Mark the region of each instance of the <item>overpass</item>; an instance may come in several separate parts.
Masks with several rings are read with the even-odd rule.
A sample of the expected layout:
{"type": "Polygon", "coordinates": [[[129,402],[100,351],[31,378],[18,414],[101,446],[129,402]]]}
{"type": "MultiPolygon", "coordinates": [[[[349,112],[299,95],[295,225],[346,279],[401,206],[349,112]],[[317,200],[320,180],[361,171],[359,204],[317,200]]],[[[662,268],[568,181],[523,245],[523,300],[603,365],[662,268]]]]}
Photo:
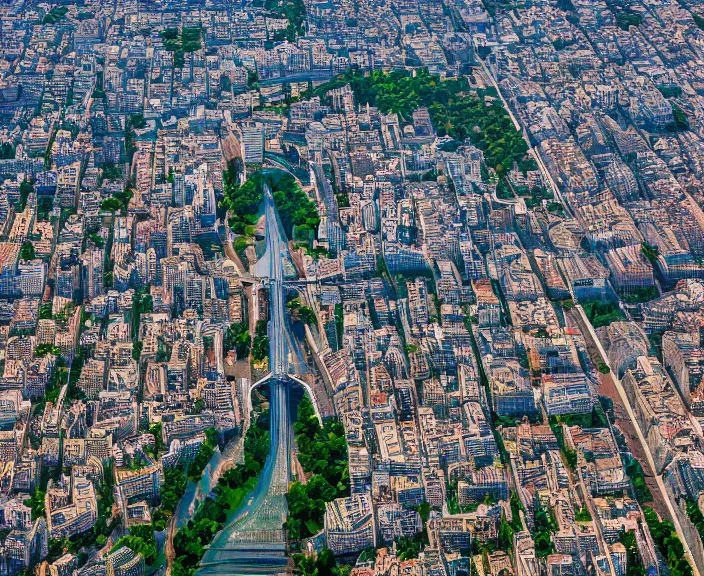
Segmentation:
{"type": "Polygon", "coordinates": [[[266,250],[253,271],[253,276],[268,285],[270,296],[270,318],[268,328],[270,373],[255,385],[270,384],[270,433],[271,447],[257,486],[249,496],[247,503],[230,518],[222,531],[217,534],[203,556],[198,571],[201,576],[220,575],[268,575],[284,571],[288,561],[286,554],[286,536],[282,526],[287,518],[286,495],[291,476],[290,463],[292,431],[291,421],[290,388],[295,383],[306,384],[298,377],[308,372],[305,360],[291,331],[285,311],[284,260],[287,256],[287,244],[269,186],[265,184],[264,195],[266,226],[266,250]]]}

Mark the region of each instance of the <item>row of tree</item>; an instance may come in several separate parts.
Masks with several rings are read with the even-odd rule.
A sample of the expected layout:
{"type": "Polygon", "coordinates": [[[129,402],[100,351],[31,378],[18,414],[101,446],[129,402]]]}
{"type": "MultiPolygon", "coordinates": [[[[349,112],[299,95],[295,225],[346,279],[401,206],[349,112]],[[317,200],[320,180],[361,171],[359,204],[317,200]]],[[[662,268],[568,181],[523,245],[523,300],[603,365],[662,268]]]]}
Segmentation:
{"type": "Polygon", "coordinates": [[[213,538],[224,526],[229,514],[237,510],[242,504],[247,496],[254,488],[270,449],[267,412],[260,415],[254,424],[249,427],[244,441],[244,462],[225,472],[220,478],[214,490],[214,497],[210,496],[202,503],[194,515],[176,534],[173,541],[175,556],[171,571],[173,576],[191,576],[196,573],[201,558],[213,538]]]}
{"type": "Polygon", "coordinates": [[[297,418],[294,429],[298,460],[305,473],[309,476],[306,483],[296,482],[291,484],[287,496],[289,515],[286,525],[290,538],[296,539],[312,536],[322,529],[326,504],[334,499],[349,495],[349,476],[346,439],[344,428],[339,420],[327,420],[321,428],[309,398],[305,395],[299,403],[297,418]]]}

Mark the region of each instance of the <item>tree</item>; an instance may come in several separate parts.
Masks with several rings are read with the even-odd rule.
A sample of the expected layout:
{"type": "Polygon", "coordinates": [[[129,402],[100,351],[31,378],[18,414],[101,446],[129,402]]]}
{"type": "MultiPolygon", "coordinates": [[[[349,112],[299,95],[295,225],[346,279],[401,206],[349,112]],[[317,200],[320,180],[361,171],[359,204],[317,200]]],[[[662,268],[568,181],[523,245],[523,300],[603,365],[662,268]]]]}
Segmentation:
{"type": "Polygon", "coordinates": [[[129,120],[130,124],[133,128],[140,129],[144,129],[147,125],[146,121],[143,115],[140,113],[138,114],[134,114],[130,115],[129,120]]]}
{"type": "Polygon", "coordinates": [[[684,550],[672,522],[665,520],[661,521],[655,511],[651,508],[647,506],[643,508],[643,515],[655,543],[660,552],[665,559],[670,569],[670,573],[674,576],[691,576],[692,569],[688,562],[684,557],[684,550]]]}
{"type": "Polygon", "coordinates": [[[673,103],[671,103],[672,111],[673,111],[674,125],[669,127],[668,128],[672,131],[683,131],[689,129],[689,122],[688,118],[686,114],[680,107],[673,103]]]}
{"type": "Polygon", "coordinates": [[[20,252],[20,259],[24,261],[29,261],[35,259],[35,250],[32,241],[25,241],[22,245],[20,252]]]}
{"type": "Polygon", "coordinates": [[[477,95],[472,94],[466,78],[443,80],[423,69],[412,72],[399,70],[388,73],[377,71],[366,74],[359,70],[351,70],[314,90],[314,94],[324,98],[329,91],[349,84],[358,104],[369,104],[380,108],[383,113],[395,112],[407,120],[414,110],[421,106],[426,106],[439,136],[447,135],[460,142],[468,139],[484,152],[486,165],[494,167],[499,175],[505,173],[516,163],[522,172],[538,169],[533,160],[527,156],[528,146],[520,131],[516,129],[493,88],[483,90],[477,95]]]}
{"type": "Polygon", "coordinates": [[[575,520],[578,522],[588,522],[592,520],[592,517],[588,509],[584,506],[577,511],[575,515],[575,520]]]}
{"type": "Polygon", "coordinates": [[[429,518],[430,513],[431,509],[431,505],[424,499],[421,503],[414,508],[419,514],[424,525],[426,524],[429,518]]]}
{"type": "Polygon", "coordinates": [[[157,555],[157,550],[156,541],[152,524],[135,525],[130,528],[130,534],[122,537],[117,541],[112,549],[113,552],[123,546],[130,548],[133,552],[142,554],[147,565],[152,565],[156,559],[157,555]]]}
{"type": "MultiPolygon", "coordinates": [[[[268,435],[261,422],[264,411],[249,428],[245,437],[244,463],[240,463],[223,473],[211,496],[206,498],[186,524],[179,529],[173,540],[175,559],[172,565],[172,575],[193,576],[206,547],[216,533],[223,528],[229,513],[239,508],[247,496],[256,486],[258,474],[261,472],[263,463],[258,462],[248,448],[252,445],[251,437],[268,435]]],[[[168,486],[176,474],[180,476],[178,496],[182,495],[186,484],[181,468],[169,472],[164,486],[168,486]]],[[[205,432],[209,443],[216,441],[217,431],[210,430],[205,432]]],[[[159,514],[158,520],[160,529],[166,525],[165,518],[159,514]]],[[[165,507],[164,496],[165,488],[162,487],[162,511],[165,507]]]]}
{"type": "Polygon", "coordinates": [[[211,458],[218,444],[219,434],[214,428],[210,428],[205,431],[206,438],[192,462],[190,463],[188,471],[188,478],[192,481],[198,481],[211,458]]]}
{"type": "Polygon", "coordinates": [[[45,515],[45,492],[41,490],[37,489],[33,495],[28,499],[24,501],[24,504],[30,508],[32,513],[32,520],[35,520],[45,515]]]}
{"type": "Polygon", "coordinates": [[[20,197],[18,203],[18,211],[21,212],[25,210],[27,200],[29,195],[34,192],[33,181],[25,179],[20,183],[20,197]]]}
{"type": "Polygon", "coordinates": [[[0,159],[15,159],[15,148],[11,142],[3,142],[0,146],[0,159]]]}
{"type": "Polygon", "coordinates": [[[246,236],[238,236],[233,243],[233,248],[238,255],[242,256],[247,248],[247,247],[251,245],[250,242],[246,236]]]}
{"type": "Polygon", "coordinates": [[[626,576],[645,576],[645,570],[643,566],[636,539],[635,533],[633,530],[622,532],[619,537],[619,542],[624,545],[627,555],[627,569],[626,576]]]}
{"type": "Polygon", "coordinates": [[[326,503],[349,494],[349,477],[347,457],[347,446],[344,429],[341,423],[335,420],[326,421],[322,428],[319,423],[310,400],[305,395],[299,403],[297,418],[294,427],[295,439],[298,450],[298,459],[305,472],[311,475],[306,484],[295,483],[291,485],[287,498],[289,506],[289,518],[287,525],[291,538],[302,538],[314,535],[320,530],[323,524],[326,503]]]}
{"type": "Polygon", "coordinates": [[[238,359],[243,359],[249,356],[251,345],[251,337],[245,322],[231,324],[226,331],[224,339],[224,350],[226,353],[234,349],[238,359]]]}
{"type": "Polygon", "coordinates": [[[122,209],[124,205],[119,199],[113,197],[103,200],[99,208],[104,211],[115,212],[122,209]]]}
{"type": "Polygon", "coordinates": [[[62,352],[60,348],[53,345],[49,343],[44,343],[37,345],[34,349],[34,353],[35,357],[43,357],[49,354],[56,356],[60,356],[62,352]]]}
{"type": "Polygon", "coordinates": [[[246,436],[244,446],[245,452],[251,455],[253,460],[263,465],[270,451],[270,440],[268,428],[257,425],[249,428],[246,436]]]}
{"type": "Polygon", "coordinates": [[[569,449],[563,449],[562,453],[565,459],[565,461],[570,470],[576,470],[578,460],[577,455],[577,451],[569,449]]]}
{"type": "Polygon", "coordinates": [[[51,301],[41,305],[39,309],[39,319],[53,319],[53,313],[52,311],[53,309],[51,301]]]}
{"type": "Polygon", "coordinates": [[[248,226],[256,224],[258,212],[263,199],[263,178],[261,172],[255,172],[241,185],[237,185],[237,167],[233,161],[223,173],[223,197],[219,204],[223,209],[228,210],[231,216],[229,224],[233,232],[237,234],[246,234],[248,226]]]}
{"type": "Polygon", "coordinates": [[[652,263],[650,264],[654,264],[657,262],[659,255],[659,248],[644,241],[641,246],[641,251],[644,257],[652,263]]]}
{"type": "Polygon", "coordinates": [[[534,538],[536,552],[536,556],[541,557],[545,557],[553,553],[554,549],[554,545],[551,536],[556,529],[555,522],[546,509],[538,501],[534,516],[535,529],[534,538]]]}
{"type": "Polygon", "coordinates": [[[329,549],[325,548],[316,555],[294,554],[293,558],[296,569],[303,576],[348,576],[350,569],[349,565],[341,565],[337,564],[334,554],[329,549]]]}
{"type": "Polygon", "coordinates": [[[256,362],[260,362],[267,358],[269,353],[269,339],[267,335],[267,323],[261,320],[257,322],[255,335],[252,346],[252,360],[256,362]]]}
{"type": "Polygon", "coordinates": [[[514,531],[512,527],[506,520],[505,515],[502,515],[501,523],[500,523],[498,535],[498,547],[502,550],[508,552],[512,550],[513,546],[513,541],[514,531]]]}
{"type": "Polygon", "coordinates": [[[317,325],[317,317],[315,312],[312,308],[305,306],[301,306],[299,309],[299,314],[301,319],[305,324],[312,325],[317,325]]]}
{"type": "Polygon", "coordinates": [[[48,13],[47,12],[42,20],[42,24],[53,24],[62,20],[65,19],[66,15],[68,12],[68,7],[64,6],[54,6],[48,13]]]}
{"type": "Polygon", "coordinates": [[[583,300],[581,304],[587,316],[594,327],[597,328],[608,325],[613,322],[617,321],[623,317],[617,302],[609,300],[605,301],[593,300],[583,300]]]}
{"type": "Polygon", "coordinates": [[[107,180],[121,179],[122,175],[122,171],[120,167],[111,162],[109,162],[102,165],[102,177],[107,180]]]}
{"type": "Polygon", "coordinates": [[[421,544],[417,539],[413,538],[403,537],[396,541],[397,547],[397,554],[400,561],[405,561],[417,558],[420,551],[421,544]]]}
{"type": "Polygon", "coordinates": [[[307,240],[311,233],[316,233],[320,220],[316,205],[300,187],[292,176],[284,173],[278,180],[270,179],[274,199],[285,231],[289,238],[294,239],[299,238],[307,240]]]}

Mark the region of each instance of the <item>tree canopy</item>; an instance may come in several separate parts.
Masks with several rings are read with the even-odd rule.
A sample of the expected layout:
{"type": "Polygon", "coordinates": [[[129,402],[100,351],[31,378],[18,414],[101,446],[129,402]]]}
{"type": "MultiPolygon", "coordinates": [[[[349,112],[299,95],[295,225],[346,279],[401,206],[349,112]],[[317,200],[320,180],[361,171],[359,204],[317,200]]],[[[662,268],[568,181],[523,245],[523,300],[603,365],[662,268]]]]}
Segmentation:
{"type": "Polygon", "coordinates": [[[528,147],[521,132],[516,128],[493,87],[470,94],[470,87],[466,78],[443,80],[424,69],[416,69],[413,73],[403,70],[388,72],[376,71],[366,74],[359,70],[352,70],[317,88],[313,93],[323,96],[331,90],[349,84],[358,104],[368,104],[378,107],[382,113],[397,113],[403,121],[409,122],[413,111],[423,106],[427,107],[433,125],[439,136],[448,136],[460,141],[468,140],[484,152],[486,164],[500,176],[512,169],[514,162],[524,171],[538,168],[534,160],[527,155],[528,147]]]}
{"type": "Polygon", "coordinates": [[[287,498],[289,509],[289,517],[286,524],[290,537],[295,539],[312,536],[322,529],[326,502],[349,495],[349,477],[346,440],[343,425],[337,420],[327,420],[321,428],[309,398],[304,395],[299,404],[297,418],[294,428],[298,459],[305,473],[310,475],[306,483],[295,482],[290,486],[287,498]]]}

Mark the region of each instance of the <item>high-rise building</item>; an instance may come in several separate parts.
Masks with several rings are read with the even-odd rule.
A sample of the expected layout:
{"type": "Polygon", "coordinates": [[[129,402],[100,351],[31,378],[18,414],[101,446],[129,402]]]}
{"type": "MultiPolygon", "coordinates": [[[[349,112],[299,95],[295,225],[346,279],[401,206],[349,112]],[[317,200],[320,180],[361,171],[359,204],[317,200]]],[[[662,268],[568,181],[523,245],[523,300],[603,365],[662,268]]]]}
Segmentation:
{"type": "Polygon", "coordinates": [[[371,498],[369,494],[355,494],[349,497],[336,499],[326,504],[325,525],[325,533],[328,547],[332,550],[335,555],[349,554],[357,552],[376,545],[376,528],[371,498]]]}
{"type": "Polygon", "coordinates": [[[107,371],[107,365],[105,361],[90,358],[86,361],[82,368],[80,377],[78,383],[78,387],[83,390],[88,398],[97,398],[100,392],[103,390],[107,371]]]}
{"type": "Polygon", "coordinates": [[[83,293],[86,298],[91,299],[98,296],[104,292],[104,271],[103,267],[104,257],[104,253],[102,249],[96,248],[90,248],[83,254],[83,263],[82,270],[83,274],[82,281],[83,293]]]}
{"type": "Polygon", "coordinates": [[[155,248],[149,248],[146,253],[146,281],[151,284],[155,284],[160,283],[159,263],[156,252],[155,248]]]}
{"type": "Polygon", "coordinates": [[[56,273],[56,294],[62,297],[75,299],[76,292],[80,292],[81,284],[80,265],[76,262],[61,262],[56,273]]]}
{"type": "Polygon", "coordinates": [[[130,548],[123,546],[106,557],[106,576],[143,576],[145,568],[144,559],[141,554],[133,552],[130,548]]]}
{"type": "Polygon", "coordinates": [[[203,308],[203,303],[205,287],[204,278],[198,274],[192,273],[188,273],[187,275],[184,294],[186,308],[201,309],[203,308]]]}
{"type": "Polygon", "coordinates": [[[262,129],[257,127],[243,127],[241,130],[241,148],[245,164],[259,164],[263,163],[264,153],[264,134],[262,129]]]}
{"type": "Polygon", "coordinates": [[[22,296],[40,296],[43,291],[45,279],[47,271],[47,264],[40,260],[34,260],[30,261],[22,261],[18,264],[16,280],[16,289],[22,296]]]}
{"type": "Polygon", "coordinates": [[[146,499],[153,502],[157,500],[163,479],[163,472],[160,464],[155,464],[138,470],[125,469],[116,471],[116,488],[122,504],[126,505],[130,499],[146,499]]]}
{"type": "Polygon", "coordinates": [[[173,201],[175,206],[180,207],[184,206],[186,202],[186,189],[184,175],[176,173],[178,174],[174,174],[173,191],[173,201]]]}
{"type": "Polygon", "coordinates": [[[194,224],[194,218],[193,209],[190,205],[182,209],[173,209],[169,211],[168,223],[169,243],[168,245],[170,250],[173,250],[173,245],[181,243],[191,243],[191,228],[194,224]]]}

